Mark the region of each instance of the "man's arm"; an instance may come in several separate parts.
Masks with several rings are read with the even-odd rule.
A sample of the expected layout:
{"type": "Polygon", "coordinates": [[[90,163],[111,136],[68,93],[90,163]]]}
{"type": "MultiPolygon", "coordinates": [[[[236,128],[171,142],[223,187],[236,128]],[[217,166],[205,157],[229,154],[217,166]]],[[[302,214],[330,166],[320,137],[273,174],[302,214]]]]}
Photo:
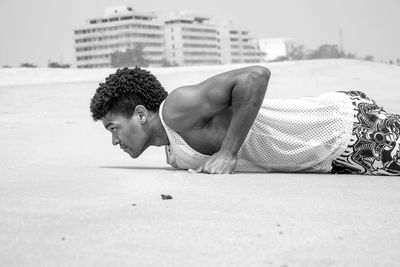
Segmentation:
{"type": "Polygon", "coordinates": [[[231,173],[236,166],[237,154],[247,135],[257,115],[265,95],[270,75],[270,71],[266,68],[261,66],[253,66],[226,72],[212,77],[196,85],[182,87],[173,91],[167,99],[163,114],[168,125],[176,131],[185,131],[191,129],[206,118],[212,118],[227,108],[232,107],[232,117],[231,122],[219,151],[213,155],[196,171],[210,173],[231,173]]]}

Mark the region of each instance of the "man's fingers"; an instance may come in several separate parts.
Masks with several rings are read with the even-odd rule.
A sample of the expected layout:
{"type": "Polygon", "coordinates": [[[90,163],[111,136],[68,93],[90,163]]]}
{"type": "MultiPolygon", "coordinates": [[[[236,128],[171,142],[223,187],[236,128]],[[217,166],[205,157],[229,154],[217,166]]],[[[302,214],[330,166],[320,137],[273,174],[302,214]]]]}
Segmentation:
{"type": "Polygon", "coordinates": [[[205,166],[201,166],[201,167],[194,169],[189,169],[188,171],[192,173],[197,173],[214,174],[228,174],[230,173],[229,170],[217,169],[213,169],[215,168],[209,169],[203,167],[205,166]]]}
{"type": "Polygon", "coordinates": [[[212,161],[208,160],[195,169],[189,169],[188,171],[192,173],[198,173],[217,174],[229,174],[233,172],[235,165],[236,164],[225,163],[227,162],[222,161],[218,159],[212,161]]]}

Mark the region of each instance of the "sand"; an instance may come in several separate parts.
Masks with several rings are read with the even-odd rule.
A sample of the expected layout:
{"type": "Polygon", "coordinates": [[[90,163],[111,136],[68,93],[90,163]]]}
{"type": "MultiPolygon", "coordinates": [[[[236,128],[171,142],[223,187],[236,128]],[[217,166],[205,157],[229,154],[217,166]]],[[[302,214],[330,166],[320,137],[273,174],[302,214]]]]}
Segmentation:
{"type": "MultiPolygon", "coordinates": [[[[163,148],[151,148],[135,161],[111,144],[111,137],[100,123],[91,122],[88,105],[97,85],[111,70],[0,69],[0,231],[0,266],[398,266],[400,259],[400,178],[341,175],[295,174],[242,174],[214,176],[174,170],[166,164],[163,148]],[[173,199],[162,199],[161,195],[170,195],[173,199]]],[[[267,97],[295,97],[314,95],[332,90],[362,90],[382,104],[389,112],[400,113],[400,67],[354,60],[317,60],[265,64],[273,71],[267,97]]],[[[183,84],[197,83],[208,76],[243,65],[152,69],[169,91],[183,84]]]]}

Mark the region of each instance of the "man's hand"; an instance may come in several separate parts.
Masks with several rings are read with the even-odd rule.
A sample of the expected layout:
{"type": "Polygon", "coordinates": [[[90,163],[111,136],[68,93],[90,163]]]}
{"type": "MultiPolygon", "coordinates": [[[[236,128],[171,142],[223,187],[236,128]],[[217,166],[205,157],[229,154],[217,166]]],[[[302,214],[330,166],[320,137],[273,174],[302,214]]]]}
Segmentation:
{"type": "Polygon", "coordinates": [[[233,173],[237,163],[237,156],[234,156],[226,154],[221,152],[217,152],[208,159],[198,168],[193,170],[188,170],[190,171],[198,173],[219,174],[229,174],[233,173]]]}

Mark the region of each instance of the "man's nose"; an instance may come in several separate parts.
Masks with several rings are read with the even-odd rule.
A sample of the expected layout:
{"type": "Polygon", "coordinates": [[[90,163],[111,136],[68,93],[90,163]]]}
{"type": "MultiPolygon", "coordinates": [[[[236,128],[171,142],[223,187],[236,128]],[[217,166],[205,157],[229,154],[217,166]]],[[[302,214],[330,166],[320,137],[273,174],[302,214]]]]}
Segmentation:
{"type": "Polygon", "coordinates": [[[118,145],[120,141],[117,136],[113,135],[112,136],[112,143],[114,146],[118,145]]]}

